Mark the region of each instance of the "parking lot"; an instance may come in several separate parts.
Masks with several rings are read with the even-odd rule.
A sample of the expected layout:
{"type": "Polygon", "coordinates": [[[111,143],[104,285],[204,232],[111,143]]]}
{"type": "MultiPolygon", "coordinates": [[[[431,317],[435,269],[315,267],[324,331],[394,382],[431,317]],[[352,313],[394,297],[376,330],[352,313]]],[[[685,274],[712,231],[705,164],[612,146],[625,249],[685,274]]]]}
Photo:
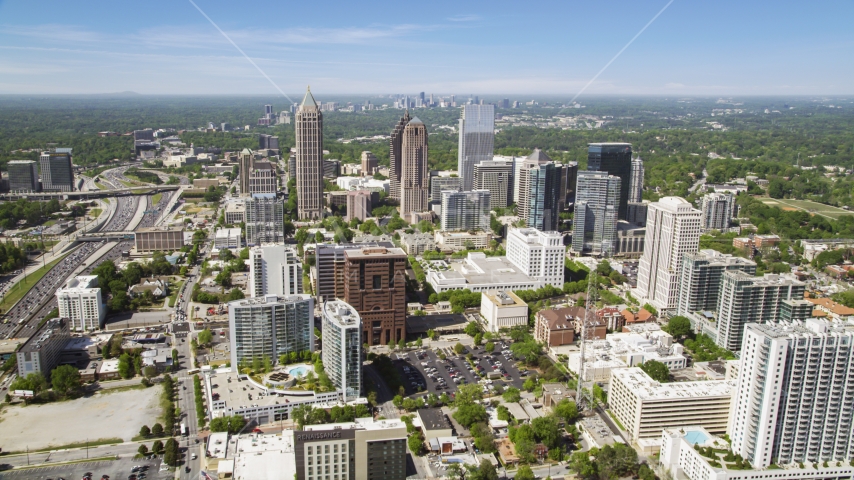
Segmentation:
{"type": "Polygon", "coordinates": [[[161,460],[157,458],[150,460],[145,460],[130,458],[122,458],[118,460],[100,461],[26,469],[11,470],[0,473],[0,480],[13,479],[41,480],[62,478],[70,480],[83,478],[86,473],[92,473],[92,480],[99,480],[106,474],[110,480],[123,480],[128,478],[132,473],[133,466],[140,466],[146,469],[137,472],[137,480],[174,478],[174,473],[167,470],[160,471],[161,460]]]}
{"type": "Polygon", "coordinates": [[[435,352],[429,349],[393,354],[393,358],[403,381],[408,396],[422,392],[427,392],[439,395],[443,393],[453,394],[461,384],[478,383],[487,380],[486,389],[499,394],[505,387],[512,386],[521,389],[527,372],[520,372],[508,349],[508,344],[499,342],[496,346],[496,351],[487,355],[482,347],[467,347],[467,353],[458,356],[449,348],[440,349],[446,356],[446,360],[441,360],[435,352]],[[472,353],[472,358],[475,363],[474,368],[466,359],[468,353],[472,353]]]}

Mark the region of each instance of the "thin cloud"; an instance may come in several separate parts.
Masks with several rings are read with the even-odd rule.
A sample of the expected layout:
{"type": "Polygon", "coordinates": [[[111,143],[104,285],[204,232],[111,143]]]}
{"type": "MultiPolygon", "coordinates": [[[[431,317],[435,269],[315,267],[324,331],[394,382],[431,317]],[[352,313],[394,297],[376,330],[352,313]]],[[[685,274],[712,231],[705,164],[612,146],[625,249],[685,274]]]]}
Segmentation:
{"type": "Polygon", "coordinates": [[[448,21],[455,22],[472,22],[476,21],[481,20],[481,16],[474,14],[460,14],[447,18],[448,21]]]}

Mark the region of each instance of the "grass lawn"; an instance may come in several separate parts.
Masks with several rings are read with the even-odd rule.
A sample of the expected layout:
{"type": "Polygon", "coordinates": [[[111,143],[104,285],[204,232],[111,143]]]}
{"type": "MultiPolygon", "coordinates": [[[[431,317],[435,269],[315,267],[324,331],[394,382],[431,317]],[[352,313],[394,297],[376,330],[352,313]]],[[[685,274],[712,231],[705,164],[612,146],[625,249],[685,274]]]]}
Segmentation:
{"type": "Polygon", "coordinates": [[[100,216],[102,212],[102,209],[98,208],[92,208],[89,210],[89,214],[92,218],[96,218],[100,216]]]}
{"type": "Polygon", "coordinates": [[[133,183],[122,180],[118,180],[122,185],[129,188],[131,187],[138,186],[133,183]]]}
{"type": "Polygon", "coordinates": [[[57,220],[56,220],[50,219],[52,220],[48,220],[41,225],[44,227],[49,227],[57,223],[57,220]]]}
{"type": "Polygon", "coordinates": [[[626,431],[625,427],[624,427],[614,414],[609,410],[606,410],[608,414],[615,423],[621,430],[626,431]]]}
{"type": "Polygon", "coordinates": [[[16,284],[3,299],[0,303],[0,312],[6,312],[19,300],[51,269],[65,257],[65,255],[53,261],[29,275],[16,284]]]}
{"type": "Polygon", "coordinates": [[[162,199],[162,193],[158,193],[152,196],[152,204],[155,205],[162,199]]]}
{"type": "Polygon", "coordinates": [[[761,199],[766,205],[775,206],[787,210],[797,209],[820,215],[832,219],[836,219],[843,215],[852,215],[854,212],[808,200],[780,199],[761,199]]]}
{"type": "Polygon", "coordinates": [[[107,186],[100,182],[96,182],[95,184],[98,188],[102,190],[107,190],[111,188],[107,186]]]}
{"type": "Polygon", "coordinates": [[[172,292],[169,297],[169,306],[174,307],[180,290],[182,285],[183,285],[184,281],[178,281],[175,285],[171,287],[172,292]]]}

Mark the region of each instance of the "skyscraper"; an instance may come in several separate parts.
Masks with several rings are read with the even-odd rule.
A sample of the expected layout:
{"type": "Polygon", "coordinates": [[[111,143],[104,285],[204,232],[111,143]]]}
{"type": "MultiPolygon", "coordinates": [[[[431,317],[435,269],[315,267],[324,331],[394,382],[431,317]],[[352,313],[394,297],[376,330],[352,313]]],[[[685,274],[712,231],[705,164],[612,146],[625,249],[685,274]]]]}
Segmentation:
{"type": "Polygon", "coordinates": [[[717,312],[719,295],[723,273],[732,270],[741,271],[753,276],[756,271],[756,263],[750,260],[718,252],[714,250],[706,249],[696,253],[686,254],[683,260],[679,288],[679,296],[676,315],[686,316],[692,313],[707,311],[717,312]]]}
{"type": "Polygon", "coordinates": [[[362,343],[370,345],[385,345],[391,343],[396,343],[405,338],[406,332],[405,324],[406,310],[406,253],[399,248],[373,247],[345,250],[344,255],[344,293],[343,300],[358,311],[362,321],[363,329],[362,343]]]}
{"type": "Polygon", "coordinates": [[[335,388],[343,390],[343,401],[348,402],[360,397],[361,389],[362,357],[362,343],[361,339],[362,327],[362,321],[358,312],[346,302],[335,300],[324,302],[322,309],[322,329],[323,339],[322,360],[325,371],[335,388]]]}
{"type": "Polygon", "coordinates": [[[390,174],[389,178],[390,182],[389,198],[400,201],[401,197],[400,185],[402,176],[402,159],[403,131],[411,119],[407,109],[404,115],[399,121],[391,133],[389,142],[390,150],[390,174]]]}
{"type": "Polygon", "coordinates": [[[39,179],[36,162],[31,160],[10,160],[7,165],[10,191],[15,192],[35,192],[39,191],[39,179]]]}
{"type": "Polygon", "coordinates": [[[309,295],[290,295],[286,296],[266,295],[258,298],[251,298],[229,302],[228,306],[229,318],[231,364],[237,367],[251,365],[254,360],[276,364],[281,355],[296,352],[314,351],[314,299],[309,295]]]}
{"type": "Polygon", "coordinates": [[[361,154],[361,176],[372,176],[375,172],[378,167],[378,161],[375,155],[370,151],[363,151],[361,154]]]}
{"type": "Polygon", "coordinates": [[[578,173],[575,212],[573,224],[572,250],[579,253],[590,253],[594,255],[613,256],[617,246],[617,212],[621,183],[621,179],[606,172],[582,171],[578,173]]]}
{"type": "Polygon", "coordinates": [[[428,137],[426,127],[420,119],[413,117],[403,130],[400,186],[401,190],[400,209],[400,216],[406,218],[411,212],[425,212],[428,208],[428,137]]]}
{"type": "Polygon", "coordinates": [[[678,303],[679,277],[684,256],[698,251],[700,232],[701,212],[693,208],[690,203],[679,197],[663,197],[657,202],[649,204],[644,250],[639,263],[637,287],[634,296],[643,302],[647,301],[661,312],[675,309],[678,303]]]}
{"type": "Polygon", "coordinates": [[[40,163],[42,186],[42,191],[73,191],[74,187],[74,179],[71,155],[67,153],[41,152],[39,164],[40,163]]]}
{"type": "Polygon", "coordinates": [[[761,277],[756,277],[748,273],[730,270],[722,274],[718,304],[717,325],[717,344],[731,351],[741,351],[745,325],[752,323],[766,323],[779,320],[782,301],[793,299],[803,299],[805,284],[790,276],[768,274],[761,277]]]}
{"type": "Polygon", "coordinates": [[[494,105],[480,105],[470,104],[462,107],[459,123],[458,171],[462,181],[462,190],[469,191],[474,188],[474,165],[483,161],[492,160],[494,144],[494,105]]]}
{"type": "Polygon", "coordinates": [[[642,197],[644,178],[644,169],[643,160],[638,157],[631,160],[631,183],[629,193],[628,202],[642,202],[642,197]]]}
{"type": "Polygon", "coordinates": [[[346,206],[347,211],[344,219],[348,222],[357,217],[361,222],[362,221],[371,216],[372,205],[371,200],[372,192],[365,190],[347,191],[346,206]]]}
{"type": "Polygon", "coordinates": [[[255,167],[254,154],[251,150],[245,148],[238,154],[239,174],[239,183],[241,195],[245,196],[250,194],[250,178],[255,167]]]}
{"type": "Polygon", "coordinates": [[[504,208],[510,205],[513,192],[513,162],[505,160],[489,160],[476,163],[473,171],[474,181],[473,190],[488,190],[490,193],[490,209],[504,208]]]}
{"type": "Polygon", "coordinates": [[[491,195],[488,190],[476,190],[474,191],[462,191],[458,192],[448,191],[442,191],[441,231],[460,231],[477,230],[488,231],[490,227],[490,199],[491,195]]]}
{"type": "Polygon", "coordinates": [[[321,219],[323,215],[323,173],[322,166],[323,150],[322,127],[322,113],[308,88],[304,98],[295,118],[296,144],[296,183],[298,199],[297,203],[298,215],[299,219],[321,219]]]}
{"type": "MultiPolygon", "coordinates": [[[[764,468],[774,463],[781,465],[802,463],[847,462],[854,454],[852,403],[854,399],[854,363],[850,352],[854,341],[854,332],[849,325],[816,319],[786,324],[747,324],[730,420],[732,451],[751,463],[754,468],[764,468]]],[[[842,478],[832,474],[829,478],[842,478]]],[[[825,476],[816,472],[817,477],[825,476]]]]}
{"type": "Polygon", "coordinates": [[[714,229],[721,230],[728,228],[732,217],[733,205],[734,199],[732,193],[710,193],[703,196],[702,201],[702,225],[705,230],[710,230],[714,229]]]}
{"type": "Polygon", "coordinates": [[[250,248],[250,266],[248,290],[251,297],[261,297],[267,295],[286,295],[301,294],[303,290],[303,274],[302,265],[295,250],[284,245],[272,244],[267,244],[250,248]]]}
{"type": "Polygon", "coordinates": [[[259,245],[263,243],[278,243],[284,241],[284,201],[273,194],[254,194],[246,200],[245,222],[246,236],[247,245],[259,245]]]}
{"type": "Polygon", "coordinates": [[[590,143],[588,147],[588,171],[603,171],[621,178],[621,187],[618,214],[618,219],[623,220],[627,219],[627,206],[632,179],[632,151],[631,144],[625,143],[590,143]]]}
{"type": "Polygon", "coordinates": [[[251,172],[249,177],[249,188],[248,192],[251,194],[262,193],[276,193],[278,189],[277,184],[278,177],[274,166],[269,162],[260,162],[256,162],[251,172]]]}
{"type": "Polygon", "coordinates": [[[519,194],[517,200],[517,215],[526,221],[527,226],[543,231],[557,230],[558,220],[558,215],[565,205],[566,179],[566,172],[562,164],[553,162],[546,154],[539,149],[535,149],[533,153],[523,162],[516,179],[519,183],[519,194]]]}

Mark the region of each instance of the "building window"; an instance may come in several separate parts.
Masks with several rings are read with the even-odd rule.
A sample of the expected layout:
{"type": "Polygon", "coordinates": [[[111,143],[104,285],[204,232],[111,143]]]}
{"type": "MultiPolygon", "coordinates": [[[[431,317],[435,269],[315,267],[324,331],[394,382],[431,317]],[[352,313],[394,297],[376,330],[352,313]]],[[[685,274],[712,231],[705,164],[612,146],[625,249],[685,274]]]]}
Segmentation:
{"type": "Polygon", "coordinates": [[[372,279],[373,289],[381,289],[382,287],[382,276],[380,275],[373,275],[372,279]]]}

